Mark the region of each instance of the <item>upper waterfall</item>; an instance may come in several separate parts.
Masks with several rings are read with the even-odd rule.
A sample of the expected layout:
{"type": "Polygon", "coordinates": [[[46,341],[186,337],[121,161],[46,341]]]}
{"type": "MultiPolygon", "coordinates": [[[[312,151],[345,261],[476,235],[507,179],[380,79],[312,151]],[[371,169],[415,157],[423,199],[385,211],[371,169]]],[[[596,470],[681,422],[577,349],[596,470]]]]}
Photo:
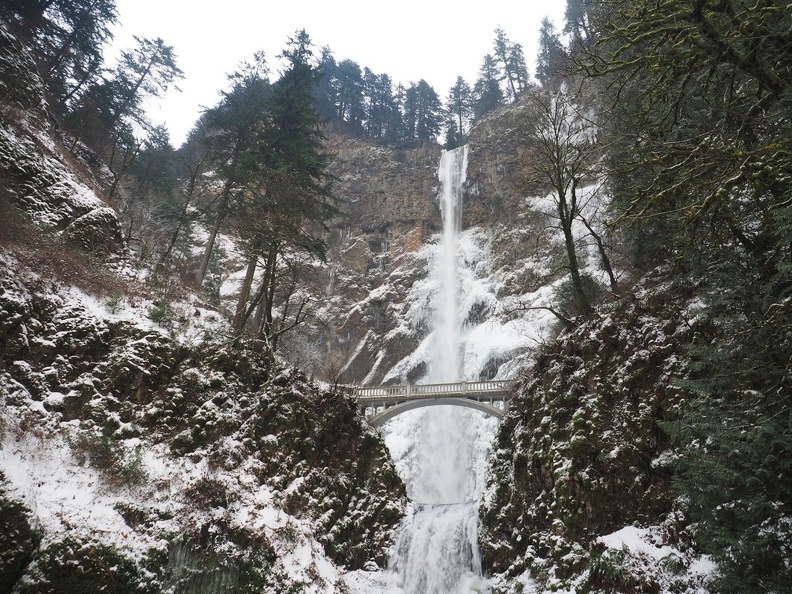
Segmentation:
{"type": "Polygon", "coordinates": [[[430,380],[436,382],[451,382],[461,380],[461,323],[459,312],[460,283],[458,274],[457,255],[461,222],[463,185],[466,179],[467,159],[467,144],[456,149],[443,153],[438,169],[438,177],[441,183],[441,190],[439,198],[443,224],[443,232],[433,273],[439,285],[438,299],[435,305],[434,324],[435,342],[429,367],[430,380]]]}

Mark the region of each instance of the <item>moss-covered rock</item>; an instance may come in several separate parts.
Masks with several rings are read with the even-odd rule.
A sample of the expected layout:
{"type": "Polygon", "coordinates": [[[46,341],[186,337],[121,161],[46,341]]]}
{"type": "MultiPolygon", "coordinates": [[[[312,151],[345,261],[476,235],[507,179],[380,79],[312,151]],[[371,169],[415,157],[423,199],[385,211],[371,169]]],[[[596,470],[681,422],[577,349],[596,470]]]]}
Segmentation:
{"type": "Polygon", "coordinates": [[[557,341],[543,349],[512,402],[499,432],[487,490],[481,509],[480,539],[485,565],[494,572],[517,572],[552,561],[557,577],[569,577],[586,569],[596,538],[629,524],[660,525],[674,506],[670,472],[666,463],[670,456],[671,441],[661,428],[663,422],[676,417],[685,396],[677,381],[688,373],[682,354],[695,335],[680,309],[686,296],[683,288],[660,285],[638,296],[628,296],[601,309],[597,316],[560,335],[557,341]]]}
{"type": "MultiPolygon", "coordinates": [[[[323,544],[327,555],[339,564],[355,569],[373,558],[384,564],[385,546],[401,516],[405,491],[381,438],[359,416],[354,400],[341,392],[320,388],[301,373],[276,363],[260,342],[242,339],[186,345],[158,332],[115,319],[100,319],[74,303],[67,303],[46,287],[26,287],[8,271],[0,276],[0,348],[0,363],[6,388],[0,392],[7,406],[19,407],[19,416],[41,433],[56,433],[68,426],[67,437],[76,460],[98,470],[108,488],[134,488],[147,482],[142,457],[143,447],[166,443],[174,455],[230,473],[244,470],[256,483],[251,489],[268,488],[286,512],[316,528],[311,536],[323,544]]],[[[223,482],[208,476],[180,492],[189,508],[212,515],[213,510],[228,509],[235,501],[223,482]]],[[[206,526],[217,542],[233,541],[240,529],[225,519],[212,517],[206,526]]],[[[68,545],[76,554],[83,549],[68,545]]]]}
{"type": "Polygon", "coordinates": [[[31,561],[40,541],[40,533],[31,525],[32,517],[29,511],[22,503],[15,499],[9,490],[9,486],[4,474],[0,471],[0,592],[9,592],[20,578],[31,561]]]}
{"type": "Polygon", "coordinates": [[[50,542],[50,543],[36,555],[34,562],[29,566],[25,574],[15,587],[14,592],[20,594],[84,594],[104,592],[122,592],[132,594],[154,594],[159,590],[148,585],[137,564],[113,548],[96,541],[80,539],[70,536],[50,542]]]}

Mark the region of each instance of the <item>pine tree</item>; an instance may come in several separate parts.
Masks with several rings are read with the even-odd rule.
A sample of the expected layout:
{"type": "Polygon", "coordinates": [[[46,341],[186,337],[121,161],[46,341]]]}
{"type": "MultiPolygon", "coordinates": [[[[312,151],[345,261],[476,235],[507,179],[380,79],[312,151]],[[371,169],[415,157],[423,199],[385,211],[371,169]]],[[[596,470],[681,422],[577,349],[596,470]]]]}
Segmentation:
{"type": "Polygon", "coordinates": [[[21,28],[34,48],[36,59],[54,105],[63,113],[72,101],[99,79],[103,62],[104,45],[111,39],[111,28],[118,18],[114,0],[10,0],[9,11],[19,20],[21,28]]]}
{"type": "Polygon", "coordinates": [[[446,106],[449,116],[446,128],[446,148],[452,148],[462,145],[466,142],[468,127],[473,115],[473,94],[470,87],[461,76],[458,76],[454,85],[449,91],[446,106]]]}
{"type": "Polygon", "coordinates": [[[521,44],[516,44],[509,41],[503,29],[499,27],[494,31],[496,36],[493,45],[493,56],[499,68],[500,74],[499,78],[506,81],[506,97],[511,101],[515,101],[528,85],[528,72],[521,44]]]}
{"type": "Polygon", "coordinates": [[[367,137],[383,141],[393,135],[391,129],[394,125],[394,120],[400,120],[401,116],[393,92],[393,87],[390,77],[386,74],[377,75],[367,68],[364,71],[364,96],[366,104],[365,124],[367,137]]]}
{"type": "Polygon", "coordinates": [[[571,35],[571,41],[570,45],[573,53],[584,50],[591,47],[594,41],[594,32],[591,22],[590,11],[593,5],[601,3],[591,0],[567,0],[565,12],[565,24],[563,32],[571,35]]]}
{"type": "Polygon", "coordinates": [[[110,116],[110,124],[112,128],[125,118],[130,118],[141,124],[145,119],[141,108],[146,99],[161,96],[185,76],[176,64],[176,57],[172,46],[167,46],[161,38],[151,39],[134,36],[136,46],[130,50],[123,51],[118,64],[107,81],[113,101],[110,116]]]}
{"type": "Polygon", "coordinates": [[[497,64],[494,57],[488,53],[484,58],[482,65],[479,71],[479,76],[473,88],[473,108],[475,119],[479,119],[486,114],[492,111],[501,105],[505,99],[499,83],[499,76],[497,64]]]}
{"type": "Polygon", "coordinates": [[[325,45],[321,50],[319,62],[319,70],[321,73],[321,77],[315,91],[317,110],[322,117],[328,120],[334,119],[337,114],[337,71],[338,67],[336,61],[330,48],[325,45]]]}
{"type": "Polygon", "coordinates": [[[548,86],[552,80],[557,78],[562,75],[565,68],[565,51],[553,24],[546,16],[542,21],[539,33],[539,48],[537,57],[536,76],[543,86],[548,86]]]}
{"type": "Polygon", "coordinates": [[[346,122],[350,127],[352,131],[357,133],[361,132],[364,115],[363,80],[361,68],[357,63],[346,58],[339,63],[336,72],[336,117],[339,121],[346,122]]]}
{"type": "Polygon", "coordinates": [[[248,267],[238,302],[234,323],[236,329],[241,332],[253,313],[258,308],[258,332],[275,350],[280,335],[304,320],[303,308],[299,308],[294,318],[287,320],[285,314],[277,321],[275,314],[280,262],[287,248],[322,260],[326,256],[323,237],[326,221],[337,214],[330,188],[331,179],[326,170],[329,158],[325,150],[320,117],[315,108],[314,93],[321,74],[311,62],[312,56],[310,39],[302,29],[291,39],[281,56],[289,64],[280,79],[273,85],[267,108],[268,114],[255,148],[256,163],[254,181],[247,189],[238,205],[239,231],[245,242],[248,259],[248,267]],[[257,290],[253,292],[255,272],[261,260],[264,271],[257,290]]]}
{"type": "Polygon", "coordinates": [[[427,82],[422,79],[417,83],[413,83],[406,89],[403,108],[407,142],[419,142],[434,141],[439,134],[444,118],[443,107],[438,95],[427,82]]]}
{"type": "Polygon", "coordinates": [[[220,103],[204,113],[199,124],[205,130],[198,140],[207,144],[210,157],[221,185],[213,210],[210,231],[197,277],[198,283],[202,282],[208,269],[217,235],[231,212],[234,204],[250,183],[255,171],[256,161],[256,146],[260,142],[259,135],[267,117],[268,103],[271,90],[265,56],[261,53],[256,53],[252,62],[244,62],[236,72],[229,76],[232,86],[230,91],[224,92],[220,103]]]}

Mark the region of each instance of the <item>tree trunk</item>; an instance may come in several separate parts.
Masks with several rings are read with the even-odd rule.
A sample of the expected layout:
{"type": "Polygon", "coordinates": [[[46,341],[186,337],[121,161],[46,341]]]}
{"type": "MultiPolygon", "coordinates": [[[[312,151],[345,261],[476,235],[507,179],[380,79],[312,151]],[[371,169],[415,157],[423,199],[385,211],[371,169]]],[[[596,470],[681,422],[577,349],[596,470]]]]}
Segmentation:
{"type": "Polygon", "coordinates": [[[241,289],[232,326],[237,334],[242,334],[247,318],[248,304],[250,300],[251,291],[257,265],[259,252],[259,248],[257,245],[252,247],[251,252],[248,258],[248,263],[245,277],[241,289]]]}
{"type": "Polygon", "coordinates": [[[259,334],[265,337],[269,340],[272,336],[273,330],[273,319],[274,297],[276,286],[277,258],[280,246],[276,241],[270,247],[267,257],[266,269],[264,277],[265,282],[262,286],[262,290],[265,291],[262,303],[262,321],[259,334]]]}
{"type": "MultiPolygon", "coordinates": [[[[186,199],[182,207],[179,217],[177,225],[172,234],[168,246],[161,256],[155,268],[155,273],[161,272],[177,241],[182,227],[187,217],[187,213],[196,187],[198,175],[199,175],[205,158],[205,155],[190,172],[190,179],[186,199]]],[[[188,169],[190,165],[185,165],[188,169]]]]}
{"type": "Polygon", "coordinates": [[[210,232],[199,272],[196,279],[199,285],[202,285],[210,262],[214,244],[219,231],[227,213],[230,201],[231,189],[231,183],[227,182],[224,189],[215,222],[210,232]]]}
{"type": "Polygon", "coordinates": [[[608,277],[611,290],[615,295],[619,292],[618,283],[616,279],[608,256],[605,247],[604,243],[600,235],[596,233],[586,218],[581,215],[579,217],[597,243],[598,251],[600,255],[602,266],[608,277]]]}
{"type": "Polygon", "coordinates": [[[573,179],[571,183],[571,192],[568,198],[567,193],[567,188],[563,182],[564,177],[560,175],[555,185],[558,196],[557,211],[564,238],[573,292],[581,313],[588,314],[592,309],[584,289],[580,272],[572,226],[575,218],[579,213],[576,192],[577,180],[573,179]]]}
{"type": "Polygon", "coordinates": [[[574,240],[571,228],[571,224],[567,225],[562,222],[562,228],[564,236],[573,292],[577,303],[582,313],[589,313],[592,309],[585,292],[581,278],[574,240]]]}

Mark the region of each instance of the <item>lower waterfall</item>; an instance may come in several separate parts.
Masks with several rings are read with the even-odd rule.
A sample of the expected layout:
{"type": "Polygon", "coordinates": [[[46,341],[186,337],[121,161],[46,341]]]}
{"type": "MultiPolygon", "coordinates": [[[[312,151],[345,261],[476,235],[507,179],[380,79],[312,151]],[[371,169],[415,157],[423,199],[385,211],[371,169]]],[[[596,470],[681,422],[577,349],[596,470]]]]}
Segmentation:
{"type": "MultiPolygon", "coordinates": [[[[396,581],[389,594],[469,594],[488,592],[486,580],[482,577],[477,538],[478,528],[478,499],[482,490],[486,451],[482,451],[476,428],[482,423],[483,414],[451,406],[432,406],[411,413],[409,433],[416,443],[411,444],[411,476],[406,478],[408,494],[414,503],[413,508],[398,530],[388,566],[396,581]]],[[[460,312],[460,286],[458,264],[458,249],[461,215],[462,190],[466,175],[467,146],[443,153],[438,170],[441,185],[440,206],[443,222],[443,233],[430,267],[430,277],[436,288],[433,307],[430,355],[426,382],[431,383],[455,382],[466,378],[462,370],[462,338],[463,322],[460,312]]]]}
{"type": "Polygon", "coordinates": [[[391,568],[399,577],[401,590],[406,593],[455,593],[483,592],[486,584],[481,575],[481,562],[477,547],[478,511],[476,502],[445,505],[418,505],[412,514],[402,524],[394,548],[391,568]]]}

